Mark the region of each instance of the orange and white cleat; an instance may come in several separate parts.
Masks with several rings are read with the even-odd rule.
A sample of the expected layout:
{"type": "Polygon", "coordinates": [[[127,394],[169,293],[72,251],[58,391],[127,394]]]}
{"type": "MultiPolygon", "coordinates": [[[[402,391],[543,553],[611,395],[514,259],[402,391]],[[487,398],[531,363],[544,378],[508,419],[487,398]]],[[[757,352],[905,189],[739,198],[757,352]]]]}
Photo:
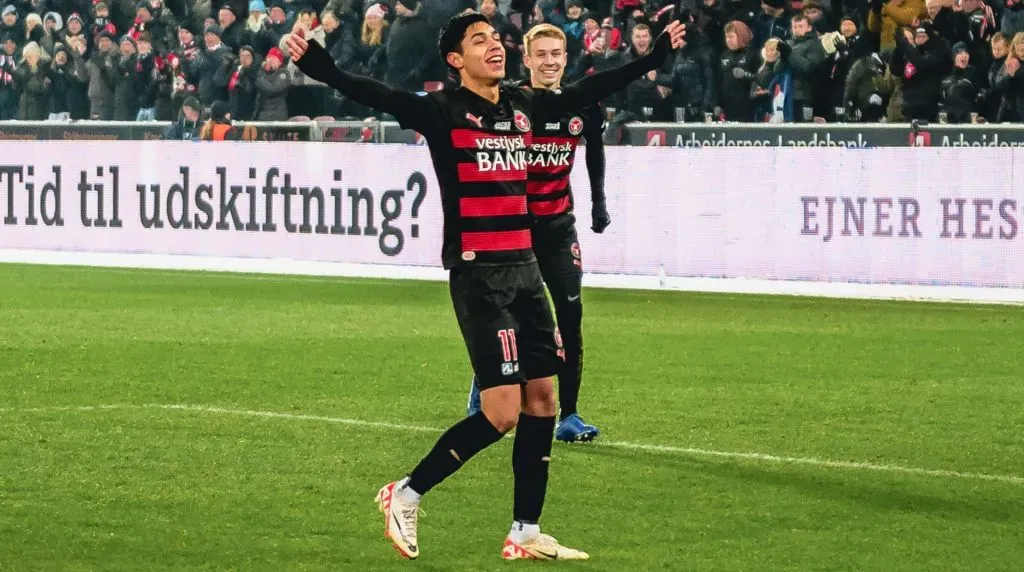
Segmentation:
{"type": "Polygon", "coordinates": [[[379,510],[385,517],[385,538],[391,540],[394,547],[403,558],[414,559],[419,556],[419,548],[417,540],[417,522],[419,510],[419,502],[413,503],[404,501],[397,493],[396,487],[400,486],[398,482],[392,482],[379,489],[375,500],[379,510]]]}
{"type": "Polygon", "coordinates": [[[590,555],[585,552],[560,545],[556,539],[546,534],[539,534],[529,540],[522,542],[516,542],[510,537],[506,538],[502,551],[502,558],[506,560],[517,560],[521,559],[538,560],[588,560],[590,555]]]}

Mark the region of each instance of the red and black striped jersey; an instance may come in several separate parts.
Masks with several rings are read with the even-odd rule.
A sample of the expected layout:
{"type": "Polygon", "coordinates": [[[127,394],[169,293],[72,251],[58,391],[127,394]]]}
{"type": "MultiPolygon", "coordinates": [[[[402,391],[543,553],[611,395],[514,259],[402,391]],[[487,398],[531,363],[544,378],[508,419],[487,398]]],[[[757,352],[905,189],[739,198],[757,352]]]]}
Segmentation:
{"type": "Polygon", "coordinates": [[[571,213],[574,204],[570,181],[570,174],[573,168],[580,139],[585,137],[589,143],[600,145],[603,128],[603,119],[599,108],[593,106],[550,117],[535,117],[532,143],[530,147],[527,188],[529,213],[539,219],[571,213]]]}
{"type": "Polygon", "coordinates": [[[346,72],[337,68],[329,52],[316,42],[310,42],[307,51],[295,64],[303,73],[336,89],[353,100],[394,116],[402,128],[416,130],[426,138],[440,187],[444,219],[442,261],[445,268],[469,265],[513,265],[533,263],[536,259],[532,249],[531,224],[527,198],[527,175],[534,117],[559,117],[572,110],[595,104],[603,98],[624,88],[634,79],[662,64],[671,53],[671,40],[663,33],[650,54],[617,68],[589,76],[559,91],[534,90],[508,86],[500,87],[497,104],[464,88],[449,91],[411,93],[394,89],[378,81],[346,72]]]}

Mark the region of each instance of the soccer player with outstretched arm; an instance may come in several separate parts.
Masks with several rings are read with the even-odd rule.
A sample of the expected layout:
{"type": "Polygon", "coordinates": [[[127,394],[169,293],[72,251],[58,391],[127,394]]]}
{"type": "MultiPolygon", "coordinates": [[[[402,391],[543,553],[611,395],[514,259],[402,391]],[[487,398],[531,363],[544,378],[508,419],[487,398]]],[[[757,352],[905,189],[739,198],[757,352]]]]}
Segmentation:
{"type": "Polygon", "coordinates": [[[673,49],[681,46],[685,31],[677,21],[667,27],[649,56],[590,77],[559,92],[502,87],[506,57],[500,36],[481,13],[468,13],[453,17],[439,34],[439,54],[462,81],[457,90],[420,94],[398,91],[379,82],[339,70],[328,52],[319,44],[306,42],[300,33],[291,35],[287,43],[293,61],[303,73],[338,90],[353,100],[394,116],[403,128],[414,129],[426,138],[440,187],[444,219],[442,261],[449,274],[450,293],[457,319],[481,390],[482,410],[451,426],[406,477],[381,487],[375,501],[385,516],[385,534],[404,557],[418,558],[417,521],[421,497],[515,427],[513,450],[513,525],[501,550],[504,559],[587,559],[587,553],[563,546],[540,530],[539,521],[544,503],[555,422],[554,377],[564,359],[532,245],[527,195],[527,150],[530,146],[532,116],[549,116],[593,104],[663,63],[673,49]]]}
{"type": "MultiPolygon", "coordinates": [[[[598,428],[586,423],[578,413],[578,401],[583,369],[582,318],[581,290],[583,269],[574,213],[574,201],[570,182],[577,146],[581,138],[586,138],[585,159],[591,186],[592,212],[592,231],[602,233],[610,223],[604,191],[605,161],[603,141],[603,118],[597,105],[569,111],[547,117],[533,116],[532,145],[528,153],[528,207],[533,218],[533,244],[542,277],[554,303],[557,324],[564,345],[565,363],[558,375],[559,418],[554,438],[566,442],[587,442],[598,436],[598,428]]],[[[524,38],[525,50],[524,64],[530,71],[530,88],[537,90],[559,90],[567,62],[566,37],[562,30],[549,24],[541,24],[531,28],[524,38]]],[[[480,392],[475,378],[471,387],[467,414],[471,415],[480,409],[480,392]]]]}

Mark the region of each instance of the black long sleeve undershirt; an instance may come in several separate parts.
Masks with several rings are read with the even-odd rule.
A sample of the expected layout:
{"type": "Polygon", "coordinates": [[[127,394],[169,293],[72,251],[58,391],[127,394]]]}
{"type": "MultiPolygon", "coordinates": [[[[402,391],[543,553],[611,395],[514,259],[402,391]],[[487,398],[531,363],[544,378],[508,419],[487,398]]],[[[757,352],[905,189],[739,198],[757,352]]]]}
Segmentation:
{"type": "Polygon", "coordinates": [[[315,42],[309,42],[307,52],[295,63],[298,68],[309,77],[328,85],[354,101],[395,117],[403,127],[423,132],[433,114],[435,105],[430,99],[413,93],[392,88],[377,80],[344,71],[338,68],[327,50],[315,42]]]}
{"type": "Polygon", "coordinates": [[[606,201],[604,188],[605,176],[605,153],[602,135],[602,119],[598,111],[596,117],[590,118],[585,123],[584,136],[586,140],[585,151],[585,160],[590,182],[592,205],[606,201]]]}

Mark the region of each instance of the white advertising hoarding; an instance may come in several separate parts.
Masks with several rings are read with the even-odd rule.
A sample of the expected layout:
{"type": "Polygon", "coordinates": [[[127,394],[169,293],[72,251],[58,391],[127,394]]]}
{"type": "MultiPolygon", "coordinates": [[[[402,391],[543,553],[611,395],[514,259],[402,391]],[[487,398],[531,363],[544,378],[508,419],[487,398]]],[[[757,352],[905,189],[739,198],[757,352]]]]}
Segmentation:
{"type": "MultiPolygon", "coordinates": [[[[589,273],[621,275],[926,286],[1024,288],[1024,254],[1021,223],[1024,200],[1024,151],[1012,149],[696,149],[608,147],[606,187],[613,224],[602,236],[590,231],[589,182],[581,150],[573,176],[585,270],[589,273]]],[[[0,248],[6,252],[49,251],[265,259],[439,268],[442,224],[439,192],[427,149],[419,146],[303,143],[75,142],[6,143],[0,167],[0,248]]]]}

